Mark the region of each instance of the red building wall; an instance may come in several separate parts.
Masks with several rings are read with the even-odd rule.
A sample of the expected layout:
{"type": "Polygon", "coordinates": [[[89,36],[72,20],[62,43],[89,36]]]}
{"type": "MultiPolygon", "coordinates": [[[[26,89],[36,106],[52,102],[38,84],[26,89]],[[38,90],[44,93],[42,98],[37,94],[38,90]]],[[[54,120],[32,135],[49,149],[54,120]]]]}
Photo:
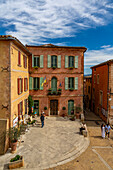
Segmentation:
{"type": "Polygon", "coordinates": [[[36,71],[32,66],[32,58],[29,59],[29,67],[30,77],[45,77],[46,75],[46,82],[44,85],[44,86],[43,90],[33,91],[35,90],[30,90],[30,94],[33,98],[35,100],[39,100],[39,112],[40,114],[42,109],[43,111],[45,106],[48,108],[46,112],[49,116],[50,110],[50,100],[58,99],[58,114],[61,115],[62,115],[63,111],[62,112],[62,107],[66,106],[65,114],[68,114],[68,100],[74,100],[74,104],[75,106],[79,104],[83,107],[83,84],[84,64],[84,53],[86,49],[87,48],[80,48],[72,47],[67,48],[63,47],[59,48],[55,47],[54,48],[50,47],[30,46],[27,46],[28,50],[35,56],[35,55],[38,56],[43,55],[43,68],[38,68],[36,71]],[[61,68],[55,68],[57,69],[49,68],[47,66],[48,55],[57,55],[55,56],[61,55],[61,68]],[[74,91],[66,90],[65,89],[65,77],[78,77],[78,90],[72,90],[74,91]],[[51,87],[51,81],[52,77],[56,77],[57,79],[57,89],[59,88],[63,89],[62,90],[62,94],[60,96],[56,95],[49,96],[47,95],[49,87],[50,89],[51,87]],[[65,68],[65,55],[72,56],[78,56],[78,68],[68,69],[70,68],[65,68]],[[61,87],[60,88],[60,83],[61,83],[61,87]]]}
{"type": "Polygon", "coordinates": [[[96,114],[101,115],[99,116],[103,118],[102,119],[106,121],[107,119],[107,118],[104,114],[103,116],[102,110],[103,108],[106,112],[107,110],[107,99],[108,83],[108,65],[106,64],[102,65],[100,65],[96,67],[93,67],[92,70],[92,101],[91,106],[92,104],[92,109],[96,114]],[[102,105],[100,105],[100,89],[103,93],[102,105]],[[99,75],[99,83],[97,83],[97,75],[99,75]],[[94,75],[96,75],[96,80],[94,84],[94,81],[94,75]],[[93,88],[95,88],[95,94],[93,94],[93,88]],[[99,107],[99,112],[98,110],[99,107]]]}

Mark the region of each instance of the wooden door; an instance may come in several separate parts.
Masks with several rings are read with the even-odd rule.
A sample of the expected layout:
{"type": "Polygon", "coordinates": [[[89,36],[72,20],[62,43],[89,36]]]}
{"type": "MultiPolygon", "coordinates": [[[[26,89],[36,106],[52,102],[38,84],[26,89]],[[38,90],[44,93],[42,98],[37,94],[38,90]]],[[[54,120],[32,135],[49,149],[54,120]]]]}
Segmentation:
{"type": "Polygon", "coordinates": [[[58,100],[51,100],[50,103],[50,115],[58,115],[58,100]]]}

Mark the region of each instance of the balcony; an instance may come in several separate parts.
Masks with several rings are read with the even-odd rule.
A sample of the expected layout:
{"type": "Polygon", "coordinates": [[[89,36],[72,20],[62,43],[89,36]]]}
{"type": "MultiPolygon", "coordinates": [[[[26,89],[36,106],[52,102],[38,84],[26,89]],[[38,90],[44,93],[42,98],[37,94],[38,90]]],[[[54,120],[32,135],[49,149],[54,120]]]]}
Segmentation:
{"type": "Polygon", "coordinates": [[[61,95],[62,91],[62,89],[58,89],[57,91],[52,91],[52,89],[48,89],[48,94],[46,95],[61,95]]]}

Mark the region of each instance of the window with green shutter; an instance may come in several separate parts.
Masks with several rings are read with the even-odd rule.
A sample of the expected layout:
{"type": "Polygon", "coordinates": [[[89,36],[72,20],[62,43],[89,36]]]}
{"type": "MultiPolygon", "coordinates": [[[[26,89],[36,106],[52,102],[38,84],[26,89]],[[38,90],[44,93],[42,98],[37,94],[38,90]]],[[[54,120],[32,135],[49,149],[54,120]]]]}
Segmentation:
{"type": "Polygon", "coordinates": [[[44,90],[43,89],[44,82],[43,77],[40,77],[40,90],[44,90]]]}
{"type": "Polygon", "coordinates": [[[34,55],[32,53],[32,67],[34,67],[34,55]]]}
{"type": "Polygon", "coordinates": [[[75,56],[75,68],[78,68],[78,56],[75,56]]]}
{"type": "Polygon", "coordinates": [[[66,54],[65,59],[65,68],[68,68],[68,56],[66,54]]]}
{"type": "Polygon", "coordinates": [[[69,63],[68,67],[72,67],[73,69],[74,65],[74,57],[73,56],[69,56],[68,58],[69,62],[67,63],[69,63]]]}
{"type": "Polygon", "coordinates": [[[61,68],[61,55],[58,55],[58,68],[61,68]]]}
{"type": "Polygon", "coordinates": [[[51,68],[51,55],[48,55],[48,68],[51,68]]]}
{"type": "Polygon", "coordinates": [[[33,88],[32,83],[33,85],[32,80],[34,78],[31,77],[29,77],[29,90],[32,90],[33,88]]]}
{"type": "Polygon", "coordinates": [[[78,88],[78,77],[75,77],[75,90],[79,89],[78,88]]]}
{"type": "Polygon", "coordinates": [[[65,90],[68,90],[68,77],[65,77],[65,90]]]}
{"type": "Polygon", "coordinates": [[[40,68],[43,68],[43,55],[40,55],[40,68]]]}
{"type": "Polygon", "coordinates": [[[51,66],[52,68],[55,67],[57,68],[57,56],[51,56],[51,66]]]}
{"type": "Polygon", "coordinates": [[[33,88],[34,90],[38,90],[39,88],[39,78],[38,77],[34,77],[33,80],[33,88]]]}
{"type": "Polygon", "coordinates": [[[68,79],[69,89],[74,89],[74,77],[69,77],[68,79]]]}
{"type": "Polygon", "coordinates": [[[39,59],[40,61],[39,56],[34,56],[34,67],[40,67],[40,64],[39,59]]]}

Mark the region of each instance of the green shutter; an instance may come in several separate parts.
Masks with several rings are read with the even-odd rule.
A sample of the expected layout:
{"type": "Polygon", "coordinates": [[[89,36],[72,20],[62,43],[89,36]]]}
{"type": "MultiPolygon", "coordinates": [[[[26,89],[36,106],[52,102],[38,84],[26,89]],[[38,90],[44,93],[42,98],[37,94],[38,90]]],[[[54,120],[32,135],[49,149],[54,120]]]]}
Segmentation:
{"type": "Polygon", "coordinates": [[[58,55],[58,68],[61,68],[61,55],[58,55]]]}
{"type": "Polygon", "coordinates": [[[43,55],[40,55],[40,68],[43,68],[43,55]]]}
{"type": "Polygon", "coordinates": [[[34,78],[30,77],[29,78],[29,90],[32,90],[33,88],[32,83],[32,79],[34,78]]]}
{"type": "Polygon", "coordinates": [[[68,56],[66,54],[65,59],[65,68],[68,68],[68,56]]]}
{"type": "Polygon", "coordinates": [[[65,90],[69,89],[68,88],[68,77],[65,77],[65,90]]]}
{"type": "Polygon", "coordinates": [[[75,90],[79,89],[78,88],[78,77],[75,77],[75,90]]]}
{"type": "Polygon", "coordinates": [[[48,68],[51,68],[51,55],[48,55],[48,68]]]}
{"type": "Polygon", "coordinates": [[[43,84],[44,86],[43,81],[43,77],[40,77],[40,90],[43,90],[43,84]]]}
{"type": "Polygon", "coordinates": [[[32,53],[32,67],[34,67],[34,55],[32,53]]]}
{"type": "Polygon", "coordinates": [[[78,56],[75,56],[75,68],[78,68],[78,56]]]}

